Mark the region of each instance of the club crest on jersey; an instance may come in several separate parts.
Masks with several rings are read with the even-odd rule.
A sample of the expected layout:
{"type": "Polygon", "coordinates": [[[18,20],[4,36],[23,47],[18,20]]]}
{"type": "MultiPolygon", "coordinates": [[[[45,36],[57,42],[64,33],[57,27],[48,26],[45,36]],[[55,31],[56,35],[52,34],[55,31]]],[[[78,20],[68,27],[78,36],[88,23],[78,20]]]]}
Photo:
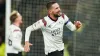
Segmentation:
{"type": "Polygon", "coordinates": [[[51,25],[47,26],[50,28],[51,28],[51,25]]]}
{"type": "Polygon", "coordinates": [[[60,23],[59,21],[59,24],[63,24],[62,20],[60,23]]]}

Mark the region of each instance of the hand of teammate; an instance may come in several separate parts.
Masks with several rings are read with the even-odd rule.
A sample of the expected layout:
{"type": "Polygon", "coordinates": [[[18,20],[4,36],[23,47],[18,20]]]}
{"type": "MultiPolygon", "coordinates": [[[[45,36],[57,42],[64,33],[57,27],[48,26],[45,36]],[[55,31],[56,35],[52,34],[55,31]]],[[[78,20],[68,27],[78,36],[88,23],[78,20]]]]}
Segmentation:
{"type": "Polygon", "coordinates": [[[77,29],[79,29],[82,25],[83,24],[79,21],[74,21],[74,23],[77,29]]]}
{"type": "Polygon", "coordinates": [[[27,41],[26,41],[24,46],[24,50],[25,52],[29,52],[30,51],[30,47],[32,44],[27,41]]]}

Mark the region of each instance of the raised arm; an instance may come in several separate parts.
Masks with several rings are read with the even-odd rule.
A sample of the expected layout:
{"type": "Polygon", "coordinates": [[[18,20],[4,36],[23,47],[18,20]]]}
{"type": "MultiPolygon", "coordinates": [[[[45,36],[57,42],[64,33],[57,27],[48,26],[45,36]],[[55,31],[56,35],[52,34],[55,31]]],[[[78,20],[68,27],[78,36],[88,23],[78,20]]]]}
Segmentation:
{"type": "Polygon", "coordinates": [[[80,21],[75,21],[74,24],[72,23],[66,15],[64,15],[65,20],[65,24],[69,30],[70,29],[72,31],[74,31],[80,28],[82,25],[80,21]]]}
{"type": "Polygon", "coordinates": [[[72,30],[70,31],[75,31],[76,29],[76,27],[70,20],[66,25],[68,29],[72,30]]]}

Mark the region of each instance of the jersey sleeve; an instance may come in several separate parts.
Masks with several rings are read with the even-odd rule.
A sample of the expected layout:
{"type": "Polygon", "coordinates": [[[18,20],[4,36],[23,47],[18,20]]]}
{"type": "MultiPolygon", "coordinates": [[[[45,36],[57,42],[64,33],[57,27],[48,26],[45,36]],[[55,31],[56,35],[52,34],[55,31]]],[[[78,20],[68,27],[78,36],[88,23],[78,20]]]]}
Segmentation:
{"type": "Polygon", "coordinates": [[[29,41],[29,36],[30,38],[31,31],[37,30],[47,25],[46,24],[46,23],[44,19],[42,19],[38,21],[26,28],[25,37],[25,41],[29,41]]]}
{"type": "Polygon", "coordinates": [[[76,30],[76,26],[70,21],[68,17],[64,14],[64,20],[66,27],[72,31],[75,31],[76,30]]]}
{"type": "Polygon", "coordinates": [[[20,51],[24,51],[24,49],[21,44],[20,39],[22,36],[20,36],[20,30],[14,30],[11,36],[12,36],[12,46],[20,51]]]}

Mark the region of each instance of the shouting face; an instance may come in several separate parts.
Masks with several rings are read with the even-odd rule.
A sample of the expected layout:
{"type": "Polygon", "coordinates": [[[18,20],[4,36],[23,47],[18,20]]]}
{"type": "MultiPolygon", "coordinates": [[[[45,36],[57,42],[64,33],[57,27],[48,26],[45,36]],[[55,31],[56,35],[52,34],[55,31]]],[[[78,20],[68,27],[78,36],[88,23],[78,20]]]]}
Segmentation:
{"type": "Polygon", "coordinates": [[[49,11],[49,14],[51,14],[55,17],[60,17],[62,13],[61,12],[60,5],[59,7],[58,3],[54,3],[51,7],[49,11]]]}

